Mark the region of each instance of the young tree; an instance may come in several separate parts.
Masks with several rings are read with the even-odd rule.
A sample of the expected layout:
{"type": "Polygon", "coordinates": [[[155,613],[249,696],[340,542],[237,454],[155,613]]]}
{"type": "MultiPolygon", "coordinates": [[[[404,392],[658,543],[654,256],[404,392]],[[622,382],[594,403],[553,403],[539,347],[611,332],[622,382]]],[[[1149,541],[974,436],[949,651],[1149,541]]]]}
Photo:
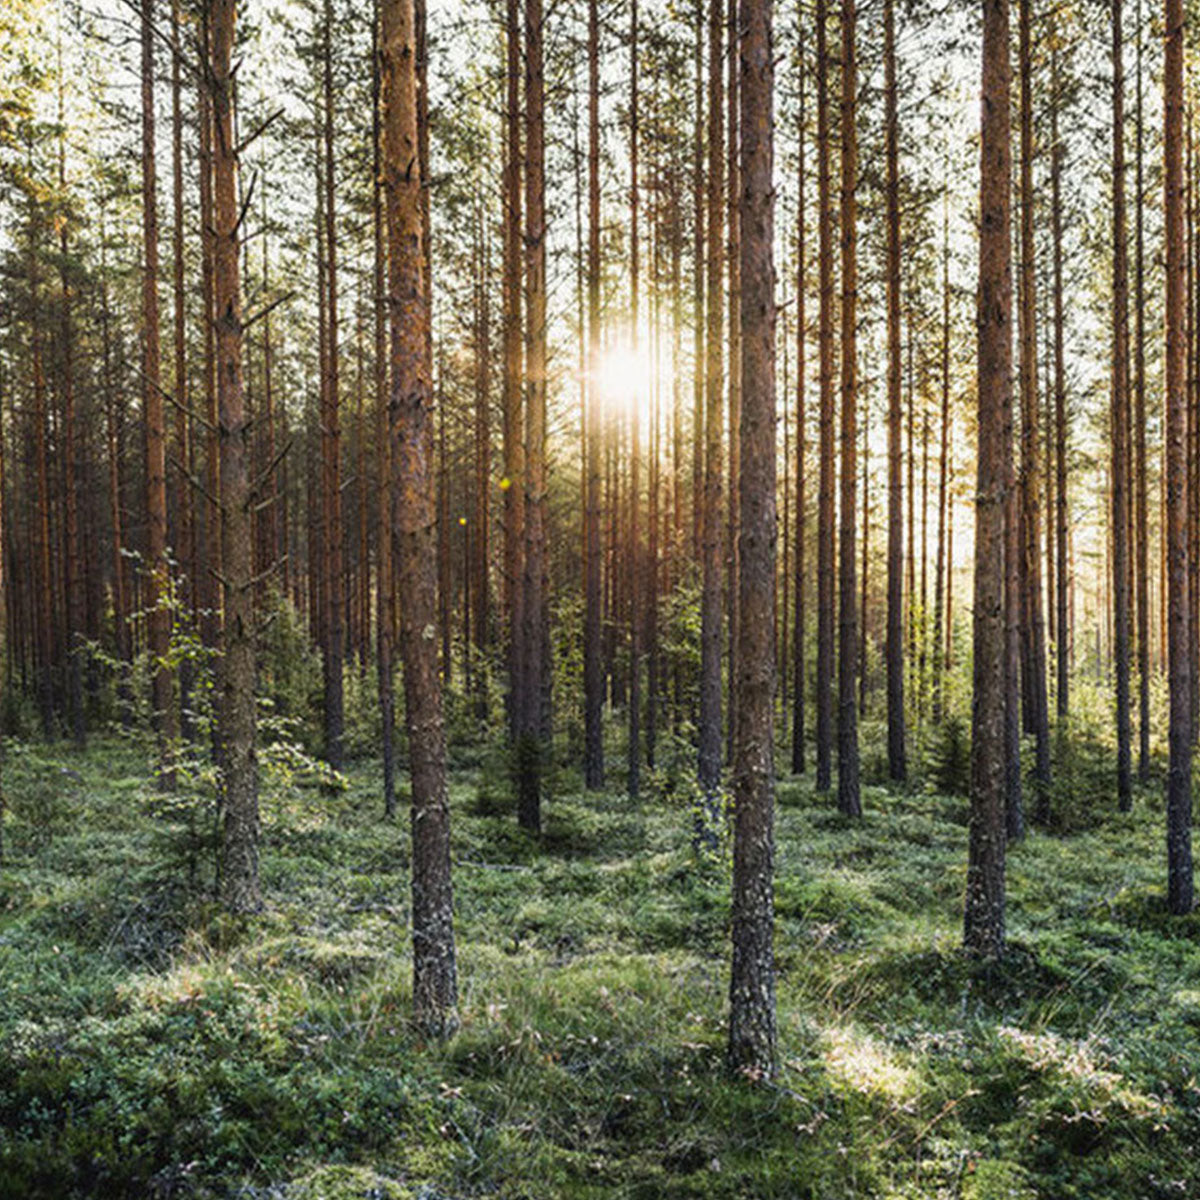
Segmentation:
{"type": "Polygon", "coordinates": [[[732,1068],[768,1077],[774,1071],[776,1046],[773,883],[774,832],[773,706],[775,683],[775,651],[773,625],[776,533],[775,324],[773,137],[773,73],[771,0],[742,0],[739,23],[741,140],[740,263],[741,364],[739,589],[740,612],[736,691],[738,711],[733,768],[735,828],[733,877],[731,1007],[728,1059],[732,1068]]]}
{"type": "Polygon", "coordinates": [[[456,1028],[457,991],[450,856],[450,821],[442,695],[436,637],[431,636],[436,617],[435,493],[432,366],[427,283],[429,260],[423,219],[417,71],[418,39],[414,0],[382,0],[381,59],[384,181],[388,229],[391,385],[389,410],[394,441],[393,526],[401,604],[401,643],[412,792],[412,870],[414,1014],[418,1026],[431,1036],[444,1036],[456,1028]]]}
{"type": "Polygon", "coordinates": [[[1012,284],[1010,208],[1011,179],[1009,21],[1009,0],[984,0],[983,17],[978,336],[978,447],[974,608],[974,643],[971,786],[968,874],[964,915],[964,944],[970,952],[990,959],[1003,953],[1005,917],[1005,773],[1006,769],[1005,600],[1006,516],[1011,454],[1012,284]]]}

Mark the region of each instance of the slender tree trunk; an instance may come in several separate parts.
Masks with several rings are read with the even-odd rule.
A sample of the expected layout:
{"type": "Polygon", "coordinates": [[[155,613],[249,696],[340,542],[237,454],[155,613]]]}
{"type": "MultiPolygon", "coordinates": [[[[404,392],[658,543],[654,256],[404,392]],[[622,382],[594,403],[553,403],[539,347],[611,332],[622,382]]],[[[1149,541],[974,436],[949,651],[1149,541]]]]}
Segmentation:
{"type": "Polygon", "coordinates": [[[343,671],[345,652],[345,593],[341,483],[341,431],[340,427],[338,271],[334,143],[333,32],[332,0],[324,0],[322,81],[323,95],[323,168],[326,305],[326,344],[324,401],[321,422],[325,592],[324,685],[325,758],[335,770],[342,766],[344,729],[343,671]]]}
{"type": "MultiPolygon", "coordinates": [[[[183,137],[182,92],[181,0],[171,0],[172,166],[173,221],[172,234],[173,283],[175,426],[175,453],[177,457],[177,544],[174,551],[186,581],[186,589],[181,594],[195,605],[196,593],[193,547],[191,485],[188,478],[191,462],[189,419],[191,396],[187,359],[184,236],[183,137]]],[[[190,741],[193,733],[191,717],[194,660],[184,655],[179,670],[179,706],[184,737],[190,741]]]]}
{"type": "Polygon", "coordinates": [[[1149,535],[1146,426],[1145,297],[1144,216],[1142,22],[1139,0],[1136,11],[1137,29],[1135,149],[1135,285],[1134,410],[1135,467],[1133,480],[1136,529],[1136,568],[1137,646],[1139,682],[1139,747],[1138,776],[1143,783],[1150,782],[1150,630],[1148,567],[1148,549],[1149,535]]]}
{"type": "MultiPolygon", "coordinates": [[[[1063,242],[1061,185],[1065,148],[1058,134],[1058,90],[1056,81],[1055,101],[1051,106],[1052,174],[1051,184],[1054,291],[1054,412],[1055,436],[1055,531],[1058,584],[1056,597],[1057,623],[1057,716],[1064,720],[1069,714],[1070,672],[1068,613],[1068,596],[1071,584],[1067,550],[1068,508],[1067,482],[1068,478],[1065,355],[1065,333],[1063,303],[1063,242]]],[[[1053,61],[1057,81],[1057,57],[1053,61]]]]}
{"type": "Polygon", "coordinates": [[[931,714],[934,725],[940,724],[943,718],[943,681],[945,670],[944,652],[947,569],[947,498],[949,475],[950,391],[950,329],[949,230],[949,192],[943,195],[942,313],[940,442],[938,492],[938,519],[935,574],[933,636],[931,651],[932,661],[932,681],[931,714]]]}
{"type": "Polygon", "coordinates": [[[250,428],[244,400],[242,361],[243,324],[239,283],[239,219],[237,143],[234,134],[233,105],[234,75],[231,62],[236,34],[236,0],[211,0],[212,44],[209,71],[213,116],[214,284],[220,462],[225,623],[221,673],[220,737],[223,787],[223,844],[222,895],[226,908],[237,913],[255,912],[262,907],[258,873],[258,831],[255,675],[255,622],[253,594],[252,490],[250,476],[250,428]]]}
{"type": "Polygon", "coordinates": [[[733,869],[731,1007],[728,1062],[733,1070],[767,1078],[774,1072],[776,1049],[773,886],[774,716],[775,665],[773,623],[776,533],[775,342],[775,279],[773,261],[773,72],[771,0],[742,0],[737,41],[741,63],[741,160],[740,281],[741,363],[739,592],[740,600],[736,738],[733,771],[735,825],[733,869]]]}
{"type": "Polygon", "coordinates": [[[971,792],[968,871],[964,918],[964,945],[972,954],[997,959],[1004,949],[1005,901],[1006,628],[1005,623],[1006,491],[1012,479],[1006,460],[1011,458],[1012,286],[1010,207],[1011,175],[1009,25],[1008,0],[985,0],[983,14],[982,106],[978,320],[978,475],[977,479],[971,792]]]}
{"type": "Polygon", "coordinates": [[[381,719],[381,747],[385,816],[390,820],[395,814],[395,715],[393,637],[396,621],[392,543],[393,448],[390,415],[388,314],[389,310],[387,230],[383,182],[382,73],[380,0],[373,0],[373,177],[374,291],[374,386],[375,390],[378,524],[376,580],[376,650],[381,719]]]}
{"type": "MultiPolygon", "coordinates": [[[[1027,691],[1025,702],[1036,745],[1035,773],[1036,799],[1035,816],[1043,824],[1049,817],[1050,757],[1045,662],[1045,626],[1042,603],[1040,540],[1040,463],[1038,426],[1037,321],[1036,265],[1035,258],[1033,164],[1032,12],[1033,0],[1020,0],[1019,35],[1021,70],[1021,283],[1020,314],[1022,423],[1021,428],[1021,479],[1022,577],[1024,592],[1027,691]]],[[[1020,837],[1023,831],[1010,809],[1009,837],[1020,837]]]]}
{"type": "Polygon", "coordinates": [[[703,550],[705,393],[706,373],[705,322],[701,317],[706,311],[705,283],[706,211],[707,202],[704,173],[704,99],[705,91],[703,53],[705,26],[705,0],[695,0],[693,171],[693,370],[692,477],[692,549],[694,562],[702,562],[703,550]]]}
{"type": "Polygon", "coordinates": [[[508,714],[511,740],[515,746],[520,730],[520,678],[523,662],[524,602],[525,476],[522,334],[522,230],[520,81],[521,77],[520,0],[506,0],[506,87],[503,195],[504,264],[502,305],[503,372],[502,391],[505,512],[505,575],[508,621],[508,714]]]}
{"type": "Polygon", "coordinates": [[[792,749],[792,772],[800,775],[805,769],[805,702],[807,688],[805,662],[805,616],[806,404],[806,352],[807,330],[806,305],[805,166],[806,92],[807,72],[805,68],[803,31],[800,35],[798,91],[800,107],[798,135],[796,321],[796,399],[795,472],[796,478],[794,576],[794,625],[792,643],[793,696],[792,749]]]}
{"type": "Polygon", "coordinates": [[[599,63],[599,23],[598,0],[588,0],[588,248],[587,287],[589,376],[587,384],[586,492],[584,677],[585,739],[584,780],[588,789],[600,789],[604,782],[603,727],[604,676],[602,654],[601,549],[600,524],[601,484],[601,399],[598,379],[602,349],[601,314],[599,63]]]}
{"type": "Polygon", "coordinates": [[[738,57],[736,50],[739,27],[738,0],[728,0],[727,15],[729,50],[727,57],[727,90],[726,187],[728,228],[727,255],[729,285],[727,298],[728,318],[728,379],[729,483],[727,496],[728,528],[726,544],[727,636],[728,640],[727,685],[726,761],[732,762],[738,712],[734,700],[737,672],[736,660],[738,643],[739,591],[737,582],[738,522],[740,457],[739,453],[741,386],[740,370],[741,338],[738,297],[740,289],[739,162],[738,57]]]}
{"type": "Polygon", "coordinates": [[[889,776],[896,781],[904,781],[907,775],[904,693],[903,613],[903,530],[901,337],[901,257],[899,199],[898,106],[896,68],[894,0],[885,0],[884,13],[887,267],[888,521],[887,578],[887,634],[886,638],[888,749],[889,776]]]}
{"type": "Polygon", "coordinates": [[[819,264],[819,475],[818,498],[818,614],[816,680],[816,785],[819,792],[829,792],[832,773],[834,626],[834,472],[833,218],[831,196],[828,27],[828,0],[816,0],[817,43],[818,246],[819,264]]]}
{"type": "Polygon", "coordinates": [[[723,458],[723,393],[722,328],[723,324],[722,237],[724,221],[724,129],[722,95],[722,46],[723,0],[711,0],[709,17],[708,114],[707,300],[705,462],[702,580],[699,780],[707,798],[709,834],[716,823],[715,799],[721,782],[721,693],[721,569],[723,458]]]}
{"type": "Polygon", "coordinates": [[[1112,0],[1113,107],[1113,308],[1112,312],[1113,366],[1110,418],[1113,554],[1114,634],[1115,651],[1118,803],[1121,811],[1129,811],[1132,805],[1130,689],[1130,618],[1128,525],[1129,483],[1127,476],[1129,427],[1128,338],[1128,260],[1125,189],[1123,32],[1122,27],[1122,0],[1112,0]]]}
{"type": "Polygon", "coordinates": [[[172,701],[172,673],[167,663],[170,635],[170,578],[166,547],[165,431],[160,369],[158,290],[158,228],[156,194],[154,84],[154,0],[142,0],[142,175],[143,197],[143,415],[145,423],[148,574],[149,648],[152,659],[152,700],[159,740],[160,782],[164,787],[173,787],[172,746],[178,734],[177,714],[172,701]]]}
{"type": "Polygon", "coordinates": [[[842,323],[841,352],[841,459],[839,541],[840,578],[839,590],[838,804],[841,811],[850,816],[861,815],[856,697],[856,678],[858,639],[855,584],[857,407],[857,210],[856,194],[858,163],[856,121],[857,105],[856,14],[857,0],[842,0],[841,213],[842,323]]]}
{"type": "Polygon", "coordinates": [[[419,150],[418,39],[413,0],[382,0],[381,55],[384,179],[389,247],[388,296],[391,317],[390,350],[392,374],[389,410],[394,440],[394,532],[401,597],[401,639],[412,792],[414,1017],[420,1029],[433,1036],[447,1036],[456,1026],[457,991],[450,856],[450,821],[442,699],[436,639],[427,636],[435,618],[434,486],[432,365],[426,273],[430,266],[422,212],[423,175],[419,150]]]}
{"type": "Polygon", "coordinates": [[[526,173],[525,182],[526,324],[525,525],[523,667],[520,703],[522,721],[518,752],[518,815],[521,826],[532,831],[540,830],[541,778],[545,749],[544,698],[547,636],[546,589],[546,352],[545,146],[542,0],[524,0],[525,26],[525,85],[526,173]]]}
{"type": "Polygon", "coordinates": [[[488,714],[488,651],[490,643],[491,609],[488,566],[490,550],[491,376],[490,229],[482,204],[479,213],[480,263],[478,338],[476,350],[476,398],[474,418],[475,484],[474,510],[472,527],[472,580],[474,627],[473,644],[476,670],[475,713],[477,721],[486,721],[488,714]]]}
{"type": "MultiPolygon", "coordinates": [[[[640,525],[640,470],[641,466],[640,395],[632,396],[630,439],[630,515],[629,548],[630,560],[629,621],[630,692],[628,710],[628,744],[627,789],[629,795],[636,798],[640,792],[641,732],[641,613],[644,585],[640,525]]],[[[639,127],[638,84],[638,0],[631,0],[630,33],[630,189],[629,212],[630,222],[631,348],[636,360],[639,344],[639,313],[640,291],[639,260],[639,183],[638,175],[639,127]]]]}
{"type": "Polygon", "coordinates": [[[1165,0],[1164,141],[1164,191],[1166,258],[1166,396],[1168,607],[1169,665],[1169,768],[1166,792],[1167,813],[1168,903],[1172,913],[1185,914],[1193,908],[1193,872],[1191,842],[1191,730],[1190,695],[1192,664],[1189,653],[1189,614],[1187,598],[1187,494],[1185,345],[1184,341],[1185,269],[1182,144],[1183,106],[1184,20],[1182,0],[1165,0]]]}

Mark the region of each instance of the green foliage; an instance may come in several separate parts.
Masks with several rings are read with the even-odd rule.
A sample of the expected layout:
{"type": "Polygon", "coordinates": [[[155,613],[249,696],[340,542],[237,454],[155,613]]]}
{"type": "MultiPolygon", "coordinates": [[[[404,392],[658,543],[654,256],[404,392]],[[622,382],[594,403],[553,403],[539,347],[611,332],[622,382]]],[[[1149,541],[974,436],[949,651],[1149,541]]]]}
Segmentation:
{"type": "MultiPolygon", "coordinates": [[[[668,740],[643,799],[564,792],[547,805],[540,839],[516,829],[497,751],[452,785],[462,1031],[444,1047],[424,1042],[411,1025],[409,823],[381,824],[375,762],[333,781],[308,755],[296,716],[265,707],[262,869],[269,910],[251,923],[219,917],[202,886],[187,887],[187,861],[161,852],[159,825],[178,823],[147,784],[145,748],[124,739],[100,743],[84,756],[11,747],[12,851],[0,889],[0,1196],[546,1197],[781,1197],[980,1200],[1188,1195],[1200,1188],[1194,1148],[1200,1138],[1200,978],[1195,920],[1171,918],[1161,900],[1158,814],[1140,798],[1130,818],[1107,815],[1069,839],[1034,830],[1009,856],[1010,953],[998,967],[971,962],[959,950],[965,836],[961,801],[866,786],[862,821],[847,821],[801,777],[779,784],[776,899],[781,1071],[771,1087],[728,1078],[724,1066],[729,911],[728,860],[692,850],[691,745],[668,740]],[[39,843],[30,830],[39,787],[62,776],[67,820],[39,843]]],[[[203,796],[212,785],[200,756],[182,772],[181,787],[203,796]]]]}
{"type": "Polygon", "coordinates": [[[945,795],[966,797],[970,788],[970,765],[971,745],[970,732],[966,722],[957,716],[951,715],[944,720],[934,733],[934,739],[930,754],[930,778],[935,790],[945,795]]]}

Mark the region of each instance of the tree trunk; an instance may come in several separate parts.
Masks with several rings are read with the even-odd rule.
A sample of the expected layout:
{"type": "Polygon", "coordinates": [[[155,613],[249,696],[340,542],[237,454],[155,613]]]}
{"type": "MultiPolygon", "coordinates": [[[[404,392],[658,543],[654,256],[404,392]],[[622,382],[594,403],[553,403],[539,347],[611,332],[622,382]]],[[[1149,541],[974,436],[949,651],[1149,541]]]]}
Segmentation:
{"type": "Polygon", "coordinates": [[[841,460],[839,532],[839,610],[838,807],[846,816],[861,815],[856,694],[856,676],[859,631],[857,623],[855,575],[857,456],[857,147],[856,114],[857,110],[856,13],[857,0],[842,0],[841,213],[842,323],[841,352],[841,460]]]}
{"type": "Polygon", "coordinates": [[[943,195],[943,240],[940,439],[938,491],[938,519],[935,575],[933,636],[931,649],[932,673],[931,715],[934,725],[940,724],[943,717],[943,682],[945,670],[945,656],[943,650],[945,635],[946,587],[949,577],[947,562],[947,497],[949,478],[950,387],[950,330],[949,229],[949,192],[943,195]]]}
{"type": "Polygon", "coordinates": [[[721,734],[722,681],[721,676],[721,571],[723,456],[723,335],[723,257],[722,234],[724,222],[724,132],[722,73],[723,0],[711,0],[709,11],[707,273],[705,472],[702,566],[701,655],[699,747],[699,780],[706,797],[707,813],[702,815],[711,835],[716,819],[716,797],[720,786],[722,749],[721,734]]]}
{"type": "Polygon", "coordinates": [[[833,219],[831,201],[828,31],[828,0],[816,0],[817,43],[818,247],[819,261],[819,477],[818,500],[818,613],[816,683],[816,785],[819,792],[830,791],[832,772],[834,625],[834,472],[833,219]]]}
{"type": "Polygon", "coordinates": [[[326,350],[321,427],[323,512],[324,516],[325,629],[323,667],[324,683],[325,757],[330,766],[339,770],[343,761],[344,716],[343,675],[345,628],[345,582],[343,572],[343,525],[342,521],[339,376],[338,271],[335,181],[332,0],[324,0],[322,73],[323,85],[323,169],[326,302],[326,350]]]}
{"type": "Polygon", "coordinates": [[[1055,100],[1051,107],[1052,173],[1051,185],[1054,292],[1054,357],[1055,489],[1055,532],[1058,579],[1056,602],[1057,643],[1056,648],[1057,667],[1056,712],[1061,720],[1069,714],[1070,674],[1068,612],[1068,598],[1071,580],[1068,568],[1067,537],[1068,524],[1067,489],[1068,476],[1065,355],[1065,333],[1063,305],[1063,240],[1061,182],[1065,150],[1058,133],[1058,102],[1056,85],[1055,100]]]}
{"type": "Polygon", "coordinates": [[[1010,210],[1011,181],[1009,23],[1008,0],[985,0],[983,32],[978,338],[978,468],[977,475],[971,795],[968,873],[964,917],[964,945],[970,953],[996,959],[1003,953],[1005,916],[1006,614],[1005,610],[1006,494],[1012,475],[1006,461],[1011,458],[1012,284],[1010,210]]]}
{"type": "Polygon", "coordinates": [[[172,748],[178,733],[177,714],[172,701],[172,674],[166,660],[169,653],[171,585],[166,548],[165,430],[160,371],[158,292],[158,229],[156,195],[154,85],[154,0],[142,0],[142,174],[143,196],[143,415],[145,423],[147,520],[149,648],[152,659],[152,701],[159,740],[159,777],[162,787],[173,787],[172,748]]]}
{"type": "Polygon", "coordinates": [[[1135,150],[1135,295],[1134,412],[1135,467],[1133,480],[1136,529],[1136,567],[1137,649],[1139,681],[1139,750],[1138,773],[1141,783],[1150,782],[1150,625],[1148,571],[1148,546],[1149,536],[1146,426],[1145,297],[1144,216],[1142,21],[1140,0],[1137,6],[1137,52],[1135,150]]]}
{"type": "Polygon", "coordinates": [[[775,662],[773,624],[776,537],[775,310],[773,251],[773,73],[771,0],[742,0],[737,42],[741,63],[741,140],[740,285],[741,363],[739,591],[740,613],[736,687],[738,715],[733,774],[735,824],[733,873],[731,1005],[729,1056],[730,1068],[760,1079],[774,1072],[776,1048],[773,885],[774,717],[775,662]]]}
{"type": "Polygon", "coordinates": [[[589,790],[604,787],[603,725],[604,676],[602,656],[601,547],[600,522],[601,486],[601,399],[598,381],[602,348],[601,315],[599,64],[599,23],[598,0],[588,0],[588,253],[587,280],[588,340],[589,369],[586,402],[586,486],[584,680],[585,738],[584,783],[589,790]]]}
{"type": "Polygon", "coordinates": [[[898,156],[898,110],[896,68],[894,0],[885,0],[884,16],[887,262],[888,526],[887,572],[887,634],[886,639],[888,750],[889,777],[896,781],[904,781],[907,773],[904,697],[903,613],[903,530],[901,336],[901,263],[898,156]]]}
{"type": "Polygon", "coordinates": [[[374,244],[374,386],[375,390],[378,524],[376,582],[376,655],[381,718],[381,747],[385,816],[390,820],[395,813],[395,714],[393,640],[396,619],[392,543],[393,454],[389,406],[388,307],[388,260],[385,203],[383,187],[382,73],[380,0],[373,0],[373,168],[372,209],[374,244]]]}
{"type": "Polygon", "coordinates": [[[794,551],[793,563],[794,623],[792,642],[793,695],[792,732],[792,772],[800,775],[805,769],[805,703],[807,687],[805,664],[805,595],[806,423],[806,352],[807,330],[806,308],[805,165],[804,140],[806,125],[806,90],[807,74],[804,57],[803,34],[801,30],[798,91],[800,107],[798,137],[796,312],[796,402],[795,467],[796,483],[794,551]]]}
{"type": "MultiPolygon", "coordinates": [[[[641,451],[640,410],[641,396],[635,392],[630,415],[630,511],[629,554],[630,558],[629,631],[630,691],[628,709],[627,793],[635,798],[640,794],[641,718],[641,612],[644,585],[640,530],[640,483],[641,451]]],[[[630,33],[630,188],[629,211],[630,226],[631,350],[636,361],[639,344],[639,250],[638,137],[638,1],[631,0],[630,33]]]]}
{"type": "Polygon", "coordinates": [[[522,257],[521,118],[520,97],[521,57],[519,0],[506,0],[506,87],[503,194],[504,262],[502,303],[503,375],[502,387],[505,514],[505,578],[508,619],[508,716],[511,741],[516,744],[520,727],[520,677],[524,659],[523,636],[525,505],[524,410],[522,390],[522,257]]]}
{"type": "Polygon", "coordinates": [[[253,598],[252,490],[250,476],[250,429],[244,401],[242,362],[243,327],[239,281],[239,218],[237,145],[233,130],[233,91],[235,84],[231,61],[236,35],[236,0],[211,0],[212,43],[209,70],[213,117],[214,285],[222,524],[222,560],[224,572],[224,641],[221,668],[220,738],[223,787],[223,838],[222,897],[230,912],[256,912],[262,905],[258,873],[258,833],[255,674],[255,620],[253,598]]]}
{"type": "Polygon", "coordinates": [[[525,88],[526,170],[525,187],[526,319],[525,526],[523,662],[519,708],[522,717],[518,748],[518,819],[524,829],[540,830],[541,780],[545,750],[544,692],[548,635],[546,604],[546,367],[547,363],[546,296],[544,72],[543,63],[543,0],[525,0],[525,88]]]}
{"type": "Polygon", "coordinates": [[[1184,29],[1183,0],[1165,0],[1164,143],[1164,192],[1166,255],[1166,396],[1169,716],[1169,768],[1166,792],[1168,869],[1168,904],[1172,913],[1185,914],[1193,908],[1193,872],[1191,842],[1191,671],[1187,585],[1187,520],[1186,397],[1184,323],[1185,294],[1184,193],[1182,154],[1184,29]]]}
{"type": "Polygon", "coordinates": [[[1113,194],[1112,228],[1113,246],[1112,373],[1110,419],[1113,560],[1114,634],[1116,690],[1117,770],[1118,805],[1122,812],[1129,811],[1132,805],[1130,690],[1130,639],[1128,453],[1129,428],[1128,335],[1128,262],[1125,189],[1123,32],[1122,27],[1122,0],[1112,0],[1113,194]]]}
{"type": "Polygon", "coordinates": [[[431,636],[436,615],[434,526],[433,397],[426,274],[429,264],[422,212],[423,174],[420,167],[417,69],[418,41],[413,0],[383,0],[381,39],[383,161],[389,249],[388,296],[391,318],[390,347],[392,376],[389,408],[395,452],[393,531],[401,597],[401,640],[412,789],[414,1017],[418,1026],[430,1036],[447,1036],[456,1026],[457,994],[450,856],[450,815],[446,776],[444,723],[436,637],[431,636]]]}
{"type": "MultiPolygon", "coordinates": [[[[1027,690],[1024,703],[1036,742],[1035,779],[1036,792],[1035,815],[1042,824],[1049,818],[1050,757],[1045,662],[1045,627],[1042,604],[1040,540],[1040,463],[1038,427],[1037,324],[1036,262],[1034,237],[1032,40],[1032,0],[1020,0],[1019,35],[1021,70],[1021,280],[1020,355],[1022,416],[1021,433],[1021,480],[1022,576],[1027,690]]],[[[1023,829],[1010,821],[1009,836],[1020,837],[1023,829]]]]}

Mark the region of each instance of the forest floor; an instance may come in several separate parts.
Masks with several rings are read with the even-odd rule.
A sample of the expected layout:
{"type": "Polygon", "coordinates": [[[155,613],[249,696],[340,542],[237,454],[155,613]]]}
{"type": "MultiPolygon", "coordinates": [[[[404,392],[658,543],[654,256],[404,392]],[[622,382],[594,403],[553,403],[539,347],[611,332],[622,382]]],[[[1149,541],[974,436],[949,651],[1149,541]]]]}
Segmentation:
{"type": "Polygon", "coordinates": [[[1164,862],[1160,791],[1144,793],[1129,816],[1116,816],[1102,788],[1080,797],[1088,828],[1065,836],[1031,832],[1009,857],[1009,958],[998,968],[972,967],[959,952],[967,809],[964,799],[867,787],[862,821],[849,824],[803,780],[779,782],[777,874],[780,1072],[771,1086],[727,1077],[723,1063],[728,943],[727,864],[692,853],[688,807],[667,797],[572,793],[565,773],[548,802],[540,840],[519,832],[507,807],[501,762],[477,756],[454,775],[452,801],[462,1030],[446,1045],[424,1043],[410,1028],[408,820],[381,821],[375,763],[356,764],[336,796],[292,778],[264,795],[262,874],[268,911],[247,923],[224,919],[207,898],[202,836],[188,834],[190,806],[157,797],[147,782],[145,748],[110,739],[82,753],[12,745],[6,765],[5,865],[0,870],[0,1197],[87,1196],[335,1198],[598,1197],[956,1197],[972,1199],[1200,1197],[1200,916],[1170,920],[1161,905],[1164,862]]]}

